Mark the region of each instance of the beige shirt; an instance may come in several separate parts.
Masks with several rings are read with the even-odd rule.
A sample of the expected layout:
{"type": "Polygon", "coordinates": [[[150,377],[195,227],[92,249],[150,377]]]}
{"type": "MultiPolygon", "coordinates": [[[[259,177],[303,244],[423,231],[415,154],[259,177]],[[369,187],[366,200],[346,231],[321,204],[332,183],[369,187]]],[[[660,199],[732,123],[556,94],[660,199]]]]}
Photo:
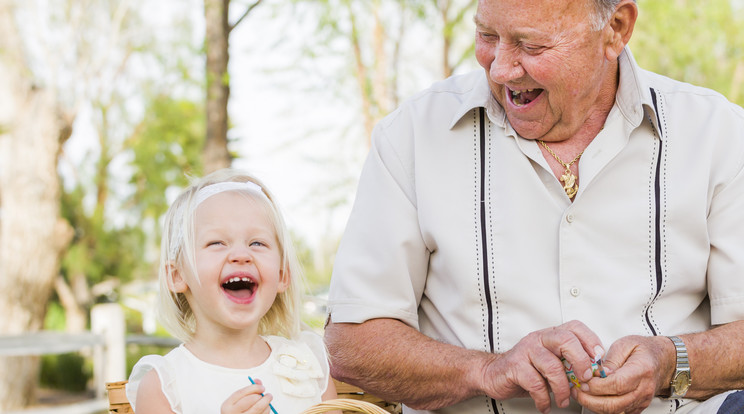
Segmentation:
{"type": "MultiPolygon", "coordinates": [[[[510,126],[501,107],[491,97],[483,70],[441,81],[405,103],[376,126],[371,151],[362,172],[356,201],[335,262],[329,304],[332,321],[357,323],[374,318],[396,318],[437,340],[471,349],[504,353],[530,332],[574,320],[580,320],[601,337],[606,350],[616,339],[628,335],[669,335],[700,331],[744,317],[744,111],[713,91],[682,83],[639,69],[628,49],[620,56],[620,83],[616,101],[603,130],[586,149],[579,162],[580,188],[572,204],[551,171],[536,142],[521,138],[510,126]]],[[[464,413],[533,413],[535,404],[527,398],[498,402],[480,397],[437,412],[464,413]]],[[[648,412],[669,412],[674,402],[657,398],[648,412]]],[[[564,411],[553,406],[553,412],[581,412],[574,404],[564,411]]]]}

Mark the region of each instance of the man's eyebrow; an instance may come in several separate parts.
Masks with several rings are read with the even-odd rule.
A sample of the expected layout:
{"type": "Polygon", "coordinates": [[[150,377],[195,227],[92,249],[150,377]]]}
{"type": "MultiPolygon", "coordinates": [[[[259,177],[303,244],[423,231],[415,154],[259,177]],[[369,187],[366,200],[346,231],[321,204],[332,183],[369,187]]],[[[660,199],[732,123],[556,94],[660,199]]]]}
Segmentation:
{"type": "MultiPolygon", "coordinates": [[[[516,30],[512,37],[519,39],[538,38],[545,36],[543,34],[533,29],[529,28],[526,28],[522,30],[516,30]]],[[[473,16],[473,21],[478,29],[489,31],[494,31],[490,27],[479,19],[477,14],[473,16]]]]}
{"type": "Polygon", "coordinates": [[[482,23],[478,17],[477,13],[476,15],[473,16],[473,21],[475,24],[477,26],[481,28],[486,28],[486,25],[482,23]]]}

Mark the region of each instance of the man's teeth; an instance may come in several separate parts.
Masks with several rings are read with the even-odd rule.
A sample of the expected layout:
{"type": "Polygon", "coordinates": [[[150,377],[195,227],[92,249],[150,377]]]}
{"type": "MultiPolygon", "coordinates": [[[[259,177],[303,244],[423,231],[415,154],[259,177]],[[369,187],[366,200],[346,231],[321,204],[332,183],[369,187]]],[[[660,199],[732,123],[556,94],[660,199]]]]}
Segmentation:
{"type": "Polygon", "coordinates": [[[519,91],[515,90],[510,90],[512,98],[512,102],[517,106],[520,107],[525,105],[531,102],[531,100],[526,98],[522,98],[521,95],[523,93],[528,93],[534,91],[534,89],[526,89],[528,90],[523,90],[519,91]]]}
{"type": "Polygon", "coordinates": [[[512,95],[515,96],[516,96],[524,92],[531,92],[535,90],[533,89],[526,89],[528,90],[523,90],[519,91],[515,90],[511,90],[512,95]]]}

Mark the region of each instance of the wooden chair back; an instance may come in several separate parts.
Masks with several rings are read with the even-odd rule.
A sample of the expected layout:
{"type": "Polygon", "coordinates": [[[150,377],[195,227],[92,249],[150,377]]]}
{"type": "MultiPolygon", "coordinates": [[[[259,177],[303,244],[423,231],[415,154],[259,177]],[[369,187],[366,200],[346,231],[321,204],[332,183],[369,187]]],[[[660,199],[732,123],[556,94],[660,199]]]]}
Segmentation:
{"type": "Polygon", "coordinates": [[[126,383],[129,381],[123,380],[125,381],[111,382],[106,383],[109,405],[109,414],[130,414],[134,413],[128,401],[125,390],[126,383]]]}

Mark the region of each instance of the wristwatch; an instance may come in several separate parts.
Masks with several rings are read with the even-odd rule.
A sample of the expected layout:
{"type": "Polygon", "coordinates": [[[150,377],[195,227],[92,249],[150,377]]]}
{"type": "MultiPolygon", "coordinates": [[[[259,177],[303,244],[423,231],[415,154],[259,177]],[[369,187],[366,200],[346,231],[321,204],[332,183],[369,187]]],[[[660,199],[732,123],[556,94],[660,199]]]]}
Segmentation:
{"type": "Polygon", "coordinates": [[[685,344],[678,336],[669,336],[668,338],[672,341],[676,349],[676,369],[671,382],[671,394],[670,398],[674,399],[683,398],[688,391],[692,383],[688,354],[685,344]]]}

